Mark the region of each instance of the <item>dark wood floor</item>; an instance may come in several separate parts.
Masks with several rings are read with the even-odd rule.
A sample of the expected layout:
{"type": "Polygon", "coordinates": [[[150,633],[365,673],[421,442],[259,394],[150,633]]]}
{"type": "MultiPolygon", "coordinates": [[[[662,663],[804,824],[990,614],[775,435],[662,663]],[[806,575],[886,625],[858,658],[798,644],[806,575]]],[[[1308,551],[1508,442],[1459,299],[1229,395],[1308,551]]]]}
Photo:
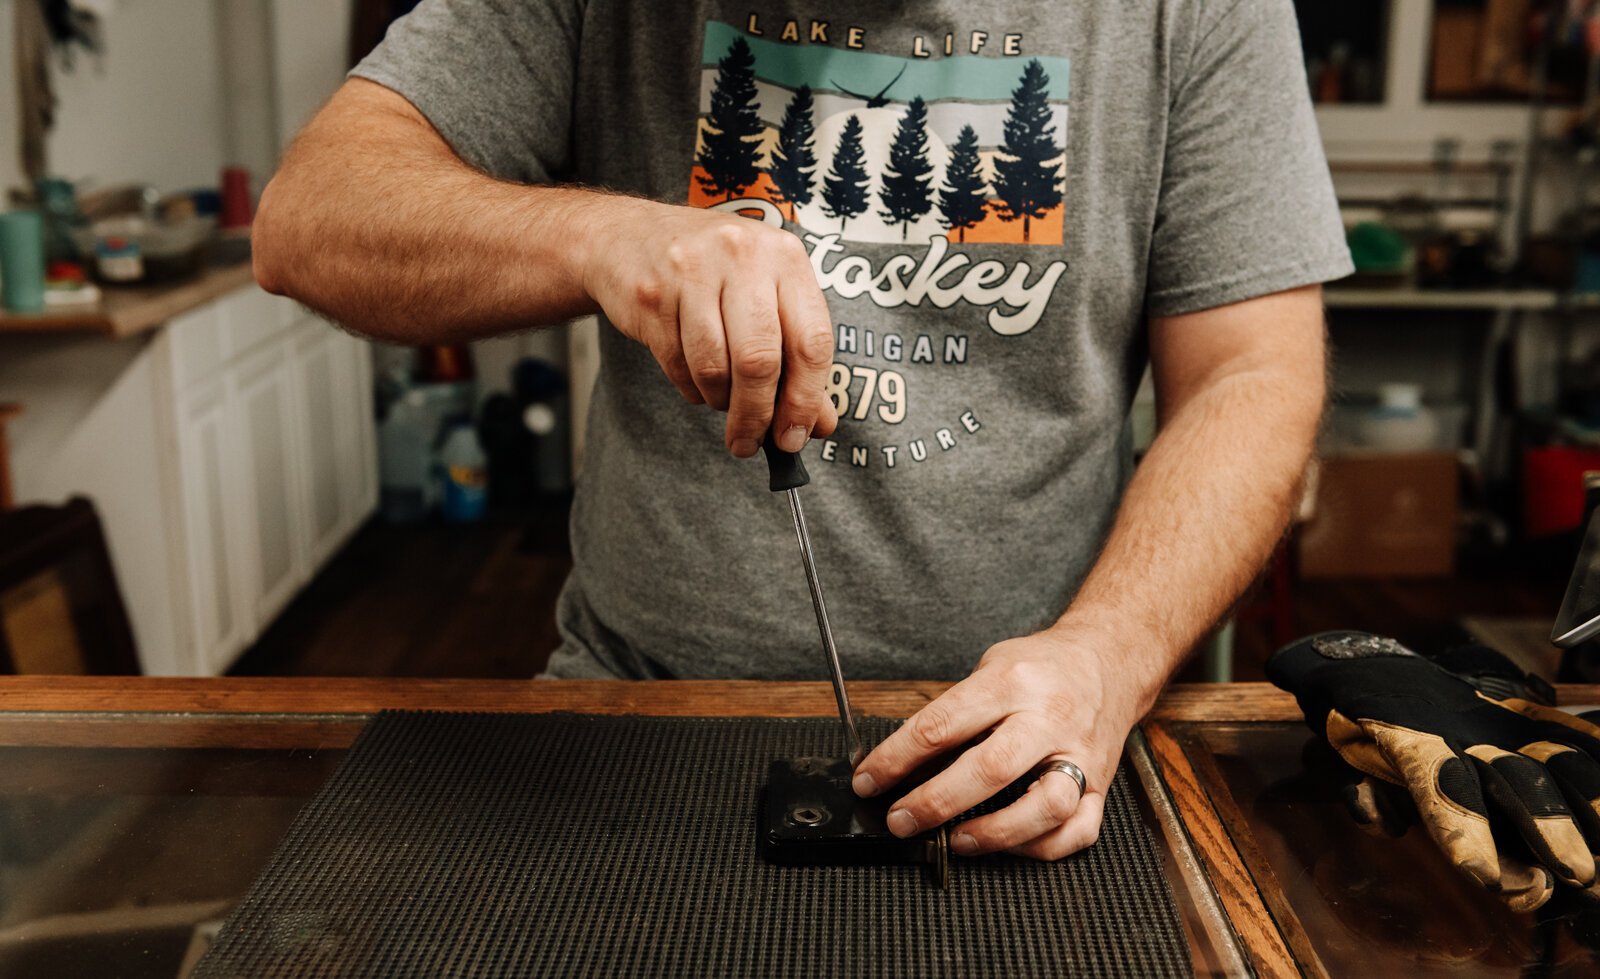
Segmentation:
{"type": "Polygon", "coordinates": [[[526,678],[539,672],[557,644],[554,603],[571,565],[564,502],[554,502],[534,514],[496,515],[480,525],[448,525],[436,520],[398,527],[375,520],[366,525],[245,654],[232,671],[236,675],[371,676],[526,678]]]}
{"type": "MultiPolygon", "coordinates": [[[[557,643],[553,604],[571,564],[566,533],[567,501],[557,499],[529,513],[495,515],[482,525],[452,526],[437,522],[395,527],[376,520],[364,527],[237,664],[235,675],[398,676],[525,678],[538,673],[557,643]]],[[[1394,636],[1424,652],[1461,640],[1463,616],[1550,621],[1556,613],[1569,565],[1557,547],[1550,553],[1465,561],[1462,571],[1450,579],[1302,581],[1294,585],[1294,630],[1297,635],[1328,629],[1357,628],[1394,636]]],[[[1274,645],[1263,625],[1241,623],[1236,640],[1235,679],[1263,679],[1262,665],[1274,645]]],[[[1198,668],[1187,671],[1183,679],[1201,679],[1198,668]]]]}

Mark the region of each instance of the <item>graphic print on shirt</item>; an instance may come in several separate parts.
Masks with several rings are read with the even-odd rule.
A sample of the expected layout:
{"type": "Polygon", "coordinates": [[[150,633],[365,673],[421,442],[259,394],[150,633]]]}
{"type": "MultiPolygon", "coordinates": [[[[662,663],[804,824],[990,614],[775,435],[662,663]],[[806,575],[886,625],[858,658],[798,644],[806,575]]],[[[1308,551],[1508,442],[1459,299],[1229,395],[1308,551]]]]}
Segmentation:
{"type": "Polygon", "coordinates": [[[805,242],[820,286],[830,299],[868,299],[878,308],[946,311],[931,320],[960,326],[947,332],[883,333],[836,322],[837,351],[876,363],[835,363],[829,391],[841,415],[841,434],[821,444],[822,461],[844,461],[856,468],[909,466],[952,448],[981,429],[980,408],[925,422],[902,439],[867,438],[857,422],[901,426],[910,419],[916,365],[965,365],[974,329],[1014,338],[1037,327],[1068,265],[1056,256],[1063,242],[1069,63],[1066,58],[1024,54],[1021,34],[990,36],[982,31],[916,37],[906,56],[866,50],[865,30],[818,21],[766,21],[752,13],[743,27],[708,21],[702,49],[700,107],[687,203],[745,214],[796,231],[805,242]],[[1049,258],[1031,259],[1017,246],[1050,246],[1049,258]]]}

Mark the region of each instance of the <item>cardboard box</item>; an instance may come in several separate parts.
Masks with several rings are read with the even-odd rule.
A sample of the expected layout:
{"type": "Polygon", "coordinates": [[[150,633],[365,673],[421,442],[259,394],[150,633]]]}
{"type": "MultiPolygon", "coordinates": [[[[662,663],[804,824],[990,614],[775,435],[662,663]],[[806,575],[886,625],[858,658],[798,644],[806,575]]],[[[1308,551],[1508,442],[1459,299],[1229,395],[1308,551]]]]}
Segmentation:
{"type": "Polygon", "coordinates": [[[1453,572],[1457,538],[1458,512],[1458,462],[1453,452],[1404,454],[1354,454],[1321,460],[1314,516],[1301,528],[1299,540],[1299,571],[1303,578],[1447,576],[1453,572]]]}

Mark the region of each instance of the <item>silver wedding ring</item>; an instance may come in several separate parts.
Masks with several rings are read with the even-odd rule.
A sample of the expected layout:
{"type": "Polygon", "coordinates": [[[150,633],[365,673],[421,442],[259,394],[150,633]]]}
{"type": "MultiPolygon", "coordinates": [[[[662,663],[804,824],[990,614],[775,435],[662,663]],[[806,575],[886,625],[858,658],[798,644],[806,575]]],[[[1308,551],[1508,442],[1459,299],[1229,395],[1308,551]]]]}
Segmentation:
{"type": "Polygon", "coordinates": [[[1087,792],[1087,782],[1085,774],[1081,768],[1071,761],[1065,760],[1055,760],[1043,764],[1038,771],[1038,778],[1049,772],[1061,772],[1072,778],[1076,783],[1079,789],[1081,799],[1087,792]]]}

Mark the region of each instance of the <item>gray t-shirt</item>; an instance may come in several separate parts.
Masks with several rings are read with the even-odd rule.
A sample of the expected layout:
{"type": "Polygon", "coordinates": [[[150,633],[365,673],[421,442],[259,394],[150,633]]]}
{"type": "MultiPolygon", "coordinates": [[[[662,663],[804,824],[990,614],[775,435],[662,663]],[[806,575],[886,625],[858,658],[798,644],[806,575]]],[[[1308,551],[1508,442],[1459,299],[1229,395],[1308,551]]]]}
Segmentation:
{"type": "MultiPolygon", "coordinates": [[[[1148,355],[1145,318],[1194,311],[1347,275],[1351,268],[1308,96],[1291,0],[1119,0],[1107,3],[941,0],[853,3],[832,8],[706,0],[425,0],[354,73],[391,88],[412,102],[466,161],[504,180],[583,183],[690,205],[727,207],[787,227],[805,240],[835,321],[838,433],[805,449],[813,484],[801,490],[846,674],[854,679],[963,677],[990,644],[1046,626],[1066,609],[1108,532],[1129,468],[1121,432],[1148,355]]],[[[558,676],[821,678],[820,646],[785,499],[768,491],[764,462],[727,456],[719,414],[684,403],[643,347],[602,323],[602,364],[572,524],[576,565],[557,610],[564,644],[549,668],[558,676]]],[[[1172,500],[1172,520],[1208,519],[1172,500]]]]}

